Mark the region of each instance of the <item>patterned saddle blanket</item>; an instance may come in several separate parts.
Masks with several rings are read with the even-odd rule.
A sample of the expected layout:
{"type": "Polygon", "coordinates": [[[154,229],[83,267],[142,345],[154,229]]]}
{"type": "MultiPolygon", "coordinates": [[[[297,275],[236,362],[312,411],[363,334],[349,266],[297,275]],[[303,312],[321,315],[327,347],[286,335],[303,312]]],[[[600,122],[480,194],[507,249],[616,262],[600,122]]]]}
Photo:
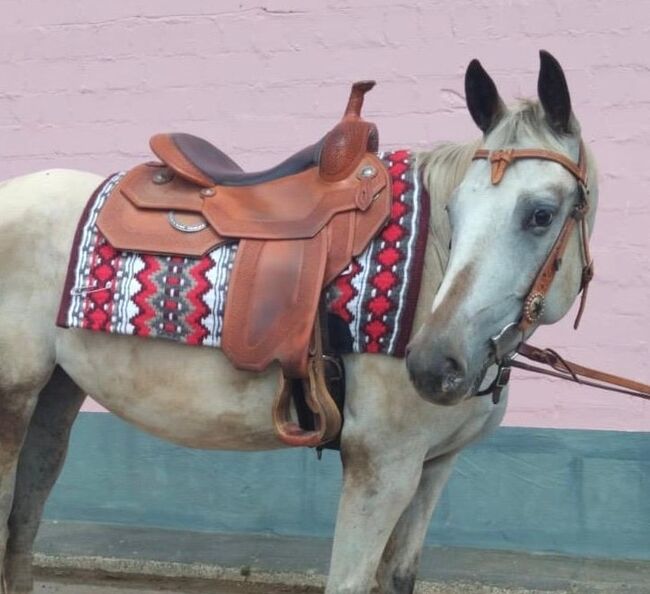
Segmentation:
{"type": "MultiPolygon", "coordinates": [[[[119,172],[103,182],[90,199],[80,220],[73,245],[57,323],[61,327],[80,328],[107,333],[173,340],[184,344],[214,347],[220,347],[224,310],[228,292],[228,282],[237,249],[237,243],[222,245],[198,258],[154,255],[113,248],[96,226],[97,218],[108,197],[124,174],[119,172]]],[[[341,352],[374,353],[402,357],[412,329],[413,318],[419,292],[429,220],[429,198],[420,183],[415,167],[415,156],[406,150],[380,154],[389,172],[392,186],[390,218],[379,234],[326,289],[325,295],[332,341],[341,352]]]]}

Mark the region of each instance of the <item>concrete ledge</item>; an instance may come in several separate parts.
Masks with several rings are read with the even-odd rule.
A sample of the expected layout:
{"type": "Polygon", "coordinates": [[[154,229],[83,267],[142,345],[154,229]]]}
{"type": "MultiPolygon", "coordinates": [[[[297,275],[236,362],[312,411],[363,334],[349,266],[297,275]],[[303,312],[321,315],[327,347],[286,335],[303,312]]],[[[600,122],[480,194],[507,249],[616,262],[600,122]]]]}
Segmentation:
{"type": "MultiPolygon", "coordinates": [[[[309,588],[323,587],[332,542],[326,539],[246,534],[242,535],[205,533],[125,526],[67,522],[44,522],[37,540],[35,566],[49,571],[98,572],[121,576],[144,576],[303,586],[309,588]]],[[[461,592],[552,592],[620,594],[647,594],[650,590],[650,562],[576,558],[559,556],[452,548],[425,548],[421,564],[420,580],[434,582],[421,587],[420,592],[449,592],[462,585],[461,592]]]]}

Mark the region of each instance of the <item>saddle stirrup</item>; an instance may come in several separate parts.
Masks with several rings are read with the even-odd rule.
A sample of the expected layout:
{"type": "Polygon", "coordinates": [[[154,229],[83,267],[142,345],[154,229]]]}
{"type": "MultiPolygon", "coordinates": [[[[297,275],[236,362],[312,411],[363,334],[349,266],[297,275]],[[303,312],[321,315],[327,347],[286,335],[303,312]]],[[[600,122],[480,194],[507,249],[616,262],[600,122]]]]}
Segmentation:
{"type": "Polygon", "coordinates": [[[342,423],[341,415],[335,402],[329,391],[326,380],[325,365],[322,349],[322,339],[319,316],[317,316],[312,339],[313,345],[308,364],[308,377],[303,380],[303,389],[306,403],[314,416],[314,430],[305,430],[291,418],[292,381],[281,371],[280,385],[272,406],[272,413],[274,428],[279,439],[284,443],[291,446],[315,447],[328,442],[335,438],[340,432],[342,423]]]}

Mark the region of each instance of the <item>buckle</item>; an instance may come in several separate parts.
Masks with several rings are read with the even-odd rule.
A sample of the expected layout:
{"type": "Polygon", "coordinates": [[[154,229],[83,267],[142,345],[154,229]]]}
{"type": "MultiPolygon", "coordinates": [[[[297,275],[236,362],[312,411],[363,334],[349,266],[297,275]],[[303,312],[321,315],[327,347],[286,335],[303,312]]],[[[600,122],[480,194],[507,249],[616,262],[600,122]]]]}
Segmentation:
{"type": "Polygon", "coordinates": [[[476,393],[476,396],[482,396],[491,395],[493,403],[498,404],[502,390],[508,385],[510,378],[511,370],[510,361],[514,356],[512,358],[506,359],[505,363],[499,365],[496,376],[487,388],[481,390],[476,393]]]}
{"type": "Polygon", "coordinates": [[[322,360],[332,365],[336,369],[337,375],[333,375],[330,379],[334,381],[339,381],[344,378],[344,372],[340,361],[336,357],[329,355],[323,354],[321,357],[322,360]]]}
{"type": "Polygon", "coordinates": [[[585,217],[589,210],[589,204],[586,199],[584,194],[574,207],[572,211],[571,216],[577,221],[582,221],[585,217]]]}
{"type": "Polygon", "coordinates": [[[498,373],[495,379],[494,383],[494,387],[492,391],[492,401],[494,405],[499,404],[501,397],[502,392],[509,382],[510,378],[511,370],[511,366],[507,363],[499,367],[498,373]]]}
{"type": "Polygon", "coordinates": [[[506,365],[500,367],[496,378],[494,386],[501,389],[505,387],[509,383],[511,372],[511,366],[506,364],[506,365]]]}

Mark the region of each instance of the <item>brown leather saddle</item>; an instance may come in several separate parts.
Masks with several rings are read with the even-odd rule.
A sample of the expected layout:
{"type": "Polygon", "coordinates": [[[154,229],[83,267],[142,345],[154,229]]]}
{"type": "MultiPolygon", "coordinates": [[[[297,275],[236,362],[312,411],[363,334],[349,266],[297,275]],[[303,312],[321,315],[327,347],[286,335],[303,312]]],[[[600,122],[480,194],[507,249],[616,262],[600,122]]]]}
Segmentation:
{"type": "Polygon", "coordinates": [[[150,146],[161,162],[140,165],[129,171],[103,207],[96,225],[115,248],[148,253],[198,257],[226,242],[239,242],[228,291],[221,345],[226,356],[239,370],[262,371],[274,362],[280,363],[281,384],[273,405],[273,419],[279,438],[289,445],[317,446],[332,440],[341,430],[341,415],[329,391],[319,306],[324,288],[349,265],[353,257],[361,253],[386,222],[390,209],[390,178],[377,154],[378,135],[376,126],[360,118],[364,95],[375,82],[355,82],[342,120],[320,140],[266,171],[247,173],[222,151],[201,138],[186,134],[158,134],[151,138],[150,146]],[[291,419],[292,390],[297,380],[301,385],[305,403],[312,416],[308,429],[291,419]]]}

